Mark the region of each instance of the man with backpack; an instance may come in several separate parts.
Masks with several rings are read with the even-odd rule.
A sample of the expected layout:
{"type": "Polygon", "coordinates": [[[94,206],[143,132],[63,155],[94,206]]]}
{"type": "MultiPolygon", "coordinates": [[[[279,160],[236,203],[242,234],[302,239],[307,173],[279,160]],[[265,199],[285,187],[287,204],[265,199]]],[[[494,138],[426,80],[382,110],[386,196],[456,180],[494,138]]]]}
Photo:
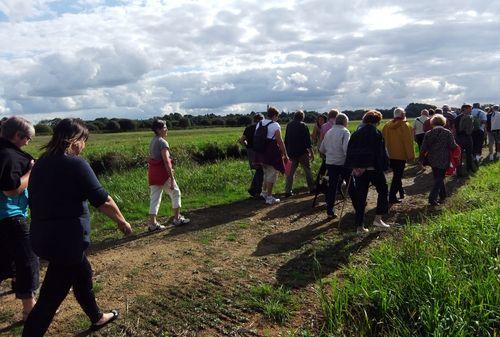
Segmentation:
{"type": "Polygon", "coordinates": [[[446,104],[442,106],[443,115],[446,119],[446,123],[444,127],[452,132],[453,136],[455,136],[456,132],[454,125],[454,121],[457,116],[455,112],[447,105],[446,104]]]}
{"type": "Polygon", "coordinates": [[[471,113],[473,124],[472,138],[474,158],[477,164],[481,158],[482,149],[484,141],[485,131],[485,126],[487,121],[487,117],[485,112],[480,108],[480,103],[474,103],[471,113]]]}
{"type": "Polygon", "coordinates": [[[472,140],[473,122],[471,114],[472,105],[466,103],[461,106],[461,112],[455,120],[456,138],[457,143],[459,144],[462,150],[462,157],[460,161],[460,171],[463,175],[463,168],[462,164],[464,155],[465,155],[466,165],[467,171],[470,173],[475,172],[476,168],[473,162],[472,145],[472,140]]]}
{"type": "Polygon", "coordinates": [[[421,109],[421,116],[417,117],[414,122],[413,129],[415,140],[418,146],[419,152],[425,135],[424,126],[425,122],[429,119],[429,112],[427,109],[423,109],[422,111],[421,109]]]}
{"type": "Polygon", "coordinates": [[[263,177],[263,170],[261,166],[255,164],[255,152],[253,148],[253,142],[256,126],[263,118],[262,114],[259,113],[254,115],[253,120],[253,124],[246,127],[239,141],[242,145],[246,147],[248,159],[249,161],[250,169],[255,170],[251,184],[248,192],[251,196],[256,198],[259,197],[262,191],[263,177]]]}

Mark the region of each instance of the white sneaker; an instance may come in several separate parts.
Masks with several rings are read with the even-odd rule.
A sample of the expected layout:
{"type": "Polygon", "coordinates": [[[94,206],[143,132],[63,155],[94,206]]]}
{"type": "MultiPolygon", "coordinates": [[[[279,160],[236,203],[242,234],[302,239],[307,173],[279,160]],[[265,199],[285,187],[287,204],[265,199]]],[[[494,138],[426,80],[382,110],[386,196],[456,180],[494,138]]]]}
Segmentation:
{"type": "Polygon", "coordinates": [[[153,231],[157,231],[162,230],[166,228],[165,226],[158,223],[152,223],[154,224],[149,224],[148,227],[148,231],[152,232],[153,231]]]}
{"type": "Polygon", "coordinates": [[[387,224],[380,219],[381,220],[374,220],[373,222],[373,226],[381,228],[390,228],[390,225],[387,224]]]}
{"type": "Polygon", "coordinates": [[[272,196],[267,196],[266,199],[265,203],[269,205],[276,204],[274,203],[279,203],[280,201],[280,199],[276,198],[271,195],[272,196]]]}
{"type": "Polygon", "coordinates": [[[176,226],[184,225],[189,223],[190,221],[190,219],[183,217],[185,216],[181,216],[177,219],[174,219],[173,221],[173,225],[176,226]]]}
{"type": "Polygon", "coordinates": [[[356,232],[359,234],[365,233],[369,232],[369,230],[363,226],[359,226],[358,228],[357,226],[356,232]]]}

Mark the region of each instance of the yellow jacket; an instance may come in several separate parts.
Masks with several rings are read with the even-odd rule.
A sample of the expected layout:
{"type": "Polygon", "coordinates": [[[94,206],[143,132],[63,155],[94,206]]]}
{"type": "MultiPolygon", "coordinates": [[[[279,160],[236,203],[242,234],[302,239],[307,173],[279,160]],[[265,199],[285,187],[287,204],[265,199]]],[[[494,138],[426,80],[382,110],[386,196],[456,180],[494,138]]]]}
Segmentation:
{"type": "Polygon", "coordinates": [[[410,161],[415,158],[413,143],[413,131],[410,125],[405,120],[399,119],[394,119],[385,124],[382,131],[388,153],[390,159],[410,161]]]}

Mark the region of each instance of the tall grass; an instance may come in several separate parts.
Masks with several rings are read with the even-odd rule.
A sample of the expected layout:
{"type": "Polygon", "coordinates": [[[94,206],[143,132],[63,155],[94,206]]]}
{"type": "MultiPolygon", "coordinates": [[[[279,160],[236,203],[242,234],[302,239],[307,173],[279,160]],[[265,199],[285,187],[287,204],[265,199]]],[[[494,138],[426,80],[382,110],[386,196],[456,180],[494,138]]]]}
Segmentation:
{"type": "Polygon", "coordinates": [[[319,296],[325,320],[323,335],[328,336],[347,335],[360,336],[494,336],[500,327],[500,201],[498,190],[498,178],[500,174],[500,163],[482,167],[474,177],[450,201],[451,207],[439,215],[422,224],[410,224],[402,239],[390,241],[371,252],[369,263],[364,266],[345,267],[341,281],[334,280],[328,283],[320,281],[319,296]]]}

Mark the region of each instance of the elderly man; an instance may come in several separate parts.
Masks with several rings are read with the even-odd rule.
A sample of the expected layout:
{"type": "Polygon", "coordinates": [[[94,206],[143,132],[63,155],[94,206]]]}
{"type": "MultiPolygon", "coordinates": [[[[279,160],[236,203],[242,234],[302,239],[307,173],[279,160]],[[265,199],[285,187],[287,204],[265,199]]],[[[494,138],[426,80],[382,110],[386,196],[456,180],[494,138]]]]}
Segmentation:
{"type": "Polygon", "coordinates": [[[23,309],[23,319],[25,320],[35,303],[34,294],[39,284],[39,262],[31,247],[30,240],[30,228],[27,219],[28,197],[27,188],[33,162],[33,158],[27,153],[21,150],[34,137],[35,131],[31,123],[23,118],[19,117],[10,117],[1,124],[0,143],[0,249],[2,253],[3,268],[8,267],[10,262],[14,262],[16,279],[14,289],[17,298],[22,301],[23,309]]]}
{"type": "Polygon", "coordinates": [[[419,150],[419,152],[425,135],[424,126],[425,122],[429,119],[429,112],[427,109],[423,109],[422,111],[421,109],[421,115],[415,119],[413,129],[416,143],[417,143],[419,150]]]}
{"type": "Polygon", "coordinates": [[[399,203],[401,202],[396,195],[399,190],[400,198],[404,198],[404,191],[402,185],[402,180],[405,167],[407,161],[414,161],[415,155],[413,145],[413,132],[411,127],[407,121],[405,111],[401,108],[396,108],[394,111],[394,119],[385,124],[382,131],[384,138],[390,161],[390,166],[393,172],[393,176],[389,193],[389,203],[399,203]]]}
{"type": "Polygon", "coordinates": [[[492,162],[495,158],[494,150],[496,150],[496,159],[500,158],[500,114],[499,107],[500,106],[496,105],[491,108],[492,111],[489,116],[490,120],[490,131],[491,137],[489,134],[489,139],[490,141],[489,146],[490,154],[489,158],[492,162]]]}
{"type": "Polygon", "coordinates": [[[463,174],[462,165],[464,155],[465,155],[466,165],[467,171],[470,173],[475,172],[476,168],[473,161],[472,146],[473,142],[472,139],[473,125],[473,121],[471,116],[472,104],[464,103],[461,108],[461,112],[454,121],[455,125],[456,133],[456,140],[458,144],[462,150],[462,155],[460,169],[461,174],[463,174]]]}
{"type": "Polygon", "coordinates": [[[443,114],[446,120],[445,128],[446,128],[451,131],[454,136],[456,132],[456,131],[454,127],[454,121],[457,116],[457,114],[449,107],[450,106],[445,104],[442,108],[443,114]]]}
{"type": "Polygon", "coordinates": [[[310,166],[310,162],[314,159],[313,154],[310,135],[307,125],[303,122],[304,118],[304,112],[299,110],[294,115],[294,120],[289,123],[286,128],[285,140],[284,141],[288,155],[291,161],[291,170],[286,178],[285,197],[289,197],[293,195],[292,189],[294,174],[300,163],[305,175],[308,187],[311,193],[313,193],[315,189],[310,166]]]}
{"type": "Polygon", "coordinates": [[[487,116],[485,112],[480,108],[480,103],[474,103],[472,108],[471,115],[473,121],[472,142],[474,158],[477,164],[481,158],[482,148],[484,141],[485,131],[485,127],[487,120],[487,116]]]}

